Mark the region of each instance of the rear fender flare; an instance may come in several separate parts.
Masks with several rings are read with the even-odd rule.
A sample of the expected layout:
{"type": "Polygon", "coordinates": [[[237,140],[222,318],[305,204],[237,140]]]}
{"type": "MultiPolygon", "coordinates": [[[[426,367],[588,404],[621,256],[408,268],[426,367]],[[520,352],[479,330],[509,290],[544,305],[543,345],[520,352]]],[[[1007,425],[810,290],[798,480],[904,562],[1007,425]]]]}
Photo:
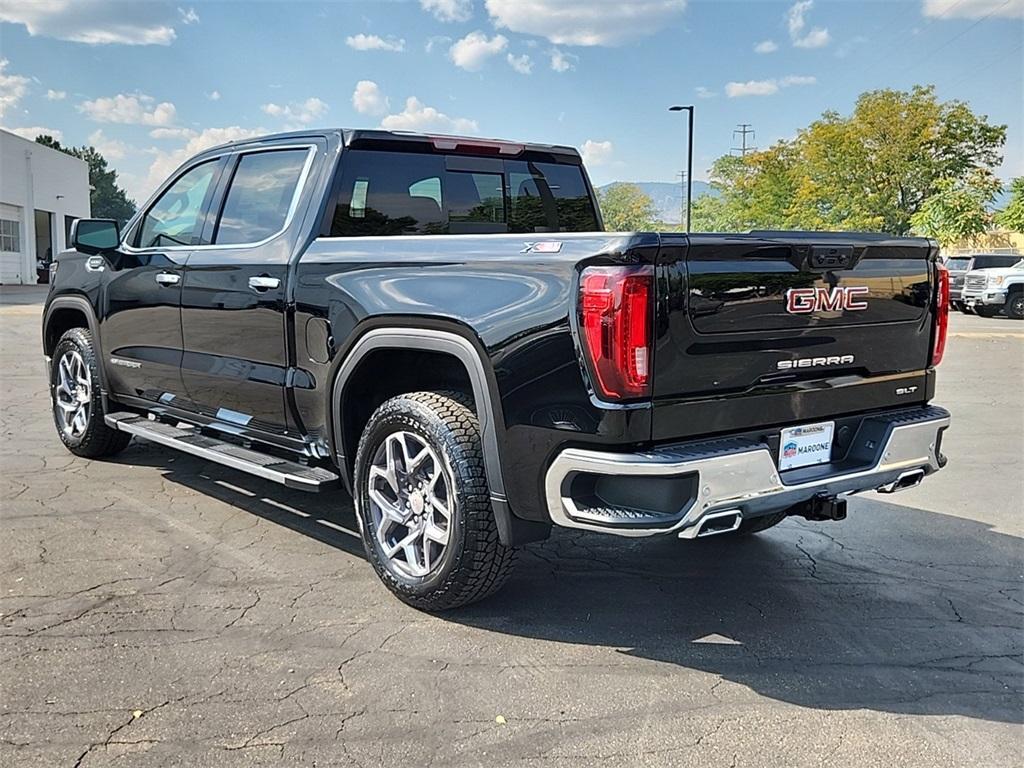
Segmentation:
{"type": "Polygon", "coordinates": [[[333,431],[333,443],[337,464],[344,474],[347,465],[342,438],[342,404],[347,381],[366,355],[381,348],[417,349],[447,354],[457,359],[465,368],[470,381],[480,427],[485,469],[492,501],[497,506],[507,505],[499,455],[497,429],[498,412],[494,407],[483,362],[475,346],[461,335],[452,332],[430,329],[400,328],[377,328],[369,331],[359,338],[343,361],[335,377],[331,392],[331,423],[333,431]]]}

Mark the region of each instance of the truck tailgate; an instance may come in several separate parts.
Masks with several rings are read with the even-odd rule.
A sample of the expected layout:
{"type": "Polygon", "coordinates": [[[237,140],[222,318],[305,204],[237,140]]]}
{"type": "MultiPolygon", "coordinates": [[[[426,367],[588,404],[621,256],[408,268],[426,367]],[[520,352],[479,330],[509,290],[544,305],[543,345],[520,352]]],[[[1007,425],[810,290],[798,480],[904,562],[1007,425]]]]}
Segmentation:
{"type": "Polygon", "coordinates": [[[658,297],[653,389],[654,405],[653,438],[658,439],[816,420],[842,414],[923,402],[932,394],[929,367],[933,336],[935,251],[930,240],[844,233],[753,233],[745,235],[694,235],[687,240],[664,235],[658,259],[658,297]]]}

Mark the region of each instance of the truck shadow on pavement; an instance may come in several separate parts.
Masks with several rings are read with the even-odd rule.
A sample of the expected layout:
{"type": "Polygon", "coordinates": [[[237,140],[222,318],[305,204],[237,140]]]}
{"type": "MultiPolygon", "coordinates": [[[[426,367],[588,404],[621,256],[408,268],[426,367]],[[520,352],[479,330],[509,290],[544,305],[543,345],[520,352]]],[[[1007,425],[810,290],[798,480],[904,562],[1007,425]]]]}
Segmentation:
{"type": "MultiPolygon", "coordinates": [[[[773,699],[822,710],[864,709],[901,714],[959,715],[1001,722],[1024,723],[1024,554],[1020,539],[971,520],[864,498],[851,500],[849,518],[843,523],[810,523],[792,518],[766,533],[748,537],[721,536],[689,543],[670,538],[638,540],[556,529],[549,541],[524,547],[514,579],[499,593],[482,603],[440,615],[444,620],[501,634],[616,650],[625,657],[660,662],[714,675],[773,699]]],[[[314,494],[294,491],[162,450],[132,450],[122,460],[159,467],[166,478],[356,556],[364,557],[350,500],[342,491],[314,494]]],[[[708,698],[742,702],[744,696],[711,680],[708,698]]]]}

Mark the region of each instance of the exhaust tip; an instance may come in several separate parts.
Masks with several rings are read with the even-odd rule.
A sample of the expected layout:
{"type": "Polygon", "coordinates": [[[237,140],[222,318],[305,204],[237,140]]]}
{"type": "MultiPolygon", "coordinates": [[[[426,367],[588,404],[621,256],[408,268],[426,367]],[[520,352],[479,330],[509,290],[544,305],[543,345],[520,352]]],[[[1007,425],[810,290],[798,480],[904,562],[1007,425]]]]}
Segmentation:
{"type": "Polygon", "coordinates": [[[918,468],[900,474],[895,481],[881,486],[876,489],[879,493],[893,493],[915,487],[921,483],[925,476],[925,469],[918,468]]]}
{"type": "Polygon", "coordinates": [[[680,532],[679,537],[689,539],[706,537],[736,531],[742,523],[742,511],[734,509],[709,514],[704,517],[695,525],[680,532]]]}

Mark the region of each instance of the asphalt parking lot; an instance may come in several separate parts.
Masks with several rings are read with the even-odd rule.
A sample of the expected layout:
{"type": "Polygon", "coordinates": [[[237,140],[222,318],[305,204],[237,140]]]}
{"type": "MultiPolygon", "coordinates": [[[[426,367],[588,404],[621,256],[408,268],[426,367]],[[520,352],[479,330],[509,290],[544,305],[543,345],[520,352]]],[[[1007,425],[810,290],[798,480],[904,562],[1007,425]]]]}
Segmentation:
{"type": "Polygon", "coordinates": [[[350,502],[341,494],[305,495],[139,441],[111,462],[91,462],[68,455],[53,432],[39,346],[39,290],[0,292],[0,764],[12,766],[497,765],[846,766],[1024,765],[1024,483],[1022,473],[1024,322],[955,315],[937,399],[955,418],[944,444],[950,466],[915,490],[888,497],[872,494],[852,500],[845,523],[785,522],[767,534],[743,540],[631,540],[557,531],[549,542],[526,548],[510,586],[488,602],[436,618],[407,608],[390,596],[363,559],[350,502]]]}

